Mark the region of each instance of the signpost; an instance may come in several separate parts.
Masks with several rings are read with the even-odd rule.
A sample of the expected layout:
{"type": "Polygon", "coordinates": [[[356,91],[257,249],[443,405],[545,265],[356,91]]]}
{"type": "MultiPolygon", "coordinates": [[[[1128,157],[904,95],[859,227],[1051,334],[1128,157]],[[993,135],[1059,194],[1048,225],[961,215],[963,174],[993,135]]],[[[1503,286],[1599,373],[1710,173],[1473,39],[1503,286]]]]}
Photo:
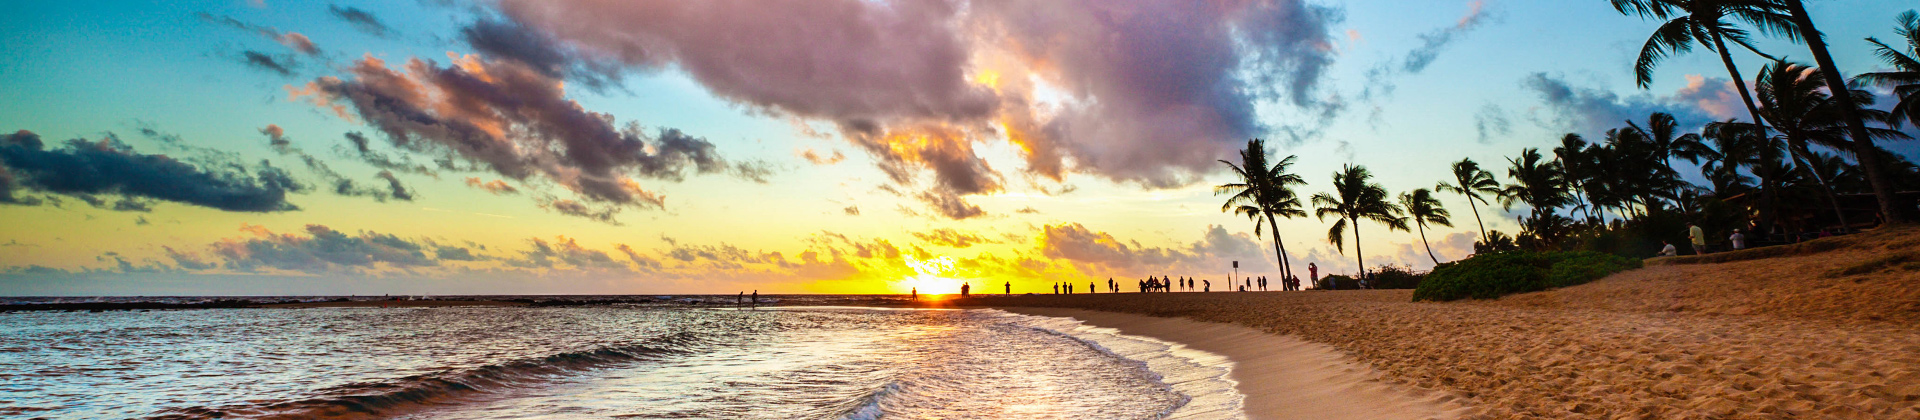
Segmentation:
{"type": "Polygon", "coordinates": [[[1235,283],[1237,276],[1238,261],[1232,261],[1232,266],[1234,270],[1233,277],[1230,277],[1229,282],[1230,285],[1235,283]]]}

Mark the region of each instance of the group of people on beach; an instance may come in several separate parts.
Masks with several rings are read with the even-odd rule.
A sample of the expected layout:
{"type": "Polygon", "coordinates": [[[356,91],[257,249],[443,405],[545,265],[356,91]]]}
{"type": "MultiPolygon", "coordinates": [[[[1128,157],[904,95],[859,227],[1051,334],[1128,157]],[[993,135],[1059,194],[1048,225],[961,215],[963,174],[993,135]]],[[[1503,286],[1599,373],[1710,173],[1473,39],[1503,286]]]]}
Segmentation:
{"type": "MultiPolygon", "coordinates": [[[[1708,253],[1706,236],[1703,230],[1696,224],[1689,224],[1687,229],[1689,241],[1695,255],[1703,255],[1708,253]]],[[[1738,229],[1734,229],[1728,239],[1731,250],[1741,250],[1746,248],[1746,236],[1738,229]]],[[[1678,249],[1669,241],[1663,241],[1663,247],[1657,256],[1677,256],[1678,249]]],[[[1822,236],[1827,232],[1822,231],[1822,236]]]]}

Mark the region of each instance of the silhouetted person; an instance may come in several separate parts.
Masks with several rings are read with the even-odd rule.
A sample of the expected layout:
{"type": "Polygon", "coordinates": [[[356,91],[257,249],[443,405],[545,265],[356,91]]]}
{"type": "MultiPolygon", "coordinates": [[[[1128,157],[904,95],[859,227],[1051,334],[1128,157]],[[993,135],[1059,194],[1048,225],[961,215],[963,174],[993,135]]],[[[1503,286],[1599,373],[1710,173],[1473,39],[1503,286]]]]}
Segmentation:
{"type": "Polygon", "coordinates": [[[1210,292],[1210,281],[1206,280],[1202,279],[1204,280],[1201,280],[1203,288],[1203,292],[1210,292]]]}
{"type": "Polygon", "coordinates": [[[1057,281],[1053,286],[1053,293],[1057,295],[1060,294],[1060,285],[1057,281]]]}
{"type": "Polygon", "coordinates": [[[1317,266],[1313,263],[1309,263],[1308,267],[1309,273],[1309,281],[1313,281],[1317,283],[1318,278],[1317,271],[1317,266]]]}
{"type": "Polygon", "coordinates": [[[1089,293],[1097,293],[1097,288],[1095,284],[1095,283],[1090,281],[1089,284],[1089,293]]]}
{"type": "Polygon", "coordinates": [[[970,283],[963,283],[960,291],[963,298],[968,297],[970,292],[970,283]]]}
{"type": "Polygon", "coordinates": [[[757,290],[754,290],[751,297],[751,308],[757,308],[758,298],[758,294],[757,290]]]}
{"type": "Polygon", "coordinates": [[[745,292],[740,292],[736,300],[736,308],[740,306],[744,306],[745,304],[744,299],[745,301],[745,292]]]}
{"type": "Polygon", "coordinates": [[[1005,294],[1010,295],[1011,293],[1011,286],[1010,281],[1005,283],[1005,290],[1006,290],[1005,294]]]}
{"type": "Polygon", "coordinates": [[[911,287],[911,300],[916,301],[917,301],[917,287],[913,287],[912,289],[911,287]]]}

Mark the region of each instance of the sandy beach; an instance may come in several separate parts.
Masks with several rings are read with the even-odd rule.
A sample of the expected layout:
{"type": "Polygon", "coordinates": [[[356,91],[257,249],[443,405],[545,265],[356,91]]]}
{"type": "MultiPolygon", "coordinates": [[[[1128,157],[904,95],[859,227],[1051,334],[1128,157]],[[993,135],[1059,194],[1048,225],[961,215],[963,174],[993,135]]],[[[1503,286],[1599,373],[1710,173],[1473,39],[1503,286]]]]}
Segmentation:
{"type": "MultiPolygon", "coordinates": [[[[1234,324],[1328,346],[1376,370],[1390,383],[1459,396],[1463,418],[1639,418],[1656,419],[1777,418],[1920,419],[1920,300],[1920,276],[1911,270],[1877,262],[1910,246],[1905,234],[1863,234],[1838,249],[1765,259],[1709,264],[1660,265],[1619,274],[1587,285],[1485,301],[1413,303],[1408,290],[1052,295],[975,298],[972,303],[1000,307],[1060,307],[1234,324]],[[1852,268],[1875,264],[1886,267],[1863,272],[1852,268]]],[[[1311,353],[1315,351],[1266,345],[1259,340],[1243,340],[1242,350],[1227,342],[1222,354],[1311,353]]]]}

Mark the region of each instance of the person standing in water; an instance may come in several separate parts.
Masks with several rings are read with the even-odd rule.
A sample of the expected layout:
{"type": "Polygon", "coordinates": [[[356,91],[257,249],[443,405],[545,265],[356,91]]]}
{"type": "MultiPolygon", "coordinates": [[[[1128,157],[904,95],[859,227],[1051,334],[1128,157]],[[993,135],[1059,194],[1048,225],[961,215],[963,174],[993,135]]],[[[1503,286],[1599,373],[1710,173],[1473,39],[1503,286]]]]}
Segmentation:
{"type": "Polygon", "coordinates": [[[757,308],[758,298],[758,294],[757,289],[753,291],[751,298],[752,299],[751,304],[751,308],[757,308]]]}

